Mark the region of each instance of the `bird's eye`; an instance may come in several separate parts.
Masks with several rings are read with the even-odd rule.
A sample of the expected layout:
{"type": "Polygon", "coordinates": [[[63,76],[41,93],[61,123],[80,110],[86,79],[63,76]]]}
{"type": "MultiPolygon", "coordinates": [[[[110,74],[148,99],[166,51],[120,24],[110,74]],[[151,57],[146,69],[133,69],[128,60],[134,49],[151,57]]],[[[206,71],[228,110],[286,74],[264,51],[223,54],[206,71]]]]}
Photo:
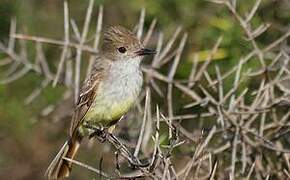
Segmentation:
{"type": "Polygon", "coordinates": [[[119,47],[118,50],[120,53],[124,53],[128,50],[124,47],[119,47]]]}

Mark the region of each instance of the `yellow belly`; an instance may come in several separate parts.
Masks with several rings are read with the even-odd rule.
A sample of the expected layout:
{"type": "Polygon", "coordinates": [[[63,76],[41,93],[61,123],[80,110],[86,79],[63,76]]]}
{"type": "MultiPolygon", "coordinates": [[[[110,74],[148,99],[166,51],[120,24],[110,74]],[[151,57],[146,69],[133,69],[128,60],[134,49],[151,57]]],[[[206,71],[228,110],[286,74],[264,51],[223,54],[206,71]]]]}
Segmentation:
{"type": "Polygon", "coordinates": [[[100,125],[104,127],[108,126],[111,122],[115,121],[122,117],[130,108],[133,104],[135,99],[131,98],[126,98],[128,99],[119,102],[117,101],[112,100],[111,102],[100,102],[95,104],[89,109],[84,118],[85,121],[96,125],[100,125]]]}

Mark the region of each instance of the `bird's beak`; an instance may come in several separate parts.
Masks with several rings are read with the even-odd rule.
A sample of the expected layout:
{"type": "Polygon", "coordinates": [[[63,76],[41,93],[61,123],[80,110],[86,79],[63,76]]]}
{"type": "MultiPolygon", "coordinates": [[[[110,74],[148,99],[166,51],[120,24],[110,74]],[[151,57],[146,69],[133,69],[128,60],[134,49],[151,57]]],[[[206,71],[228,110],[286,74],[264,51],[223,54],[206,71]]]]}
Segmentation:
{"type": "Polygon", "coordinates": [[[156,54],[156,51],[154,50],[149,49],[145,48],[143,48],[135,52],[138,56],[142,56],[147,55],[156,54]]]}

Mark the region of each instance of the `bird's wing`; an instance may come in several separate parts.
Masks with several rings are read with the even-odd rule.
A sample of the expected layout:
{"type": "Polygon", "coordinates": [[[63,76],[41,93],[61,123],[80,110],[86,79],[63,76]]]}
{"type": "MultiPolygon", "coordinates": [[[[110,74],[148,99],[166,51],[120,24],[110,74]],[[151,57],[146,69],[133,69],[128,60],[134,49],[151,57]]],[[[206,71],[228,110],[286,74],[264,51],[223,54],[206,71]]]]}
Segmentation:
{"type": "Polygon", "coordinates": [[[70,131],[70,136],[72,137],[75,133],[80,125],[82,124],[83,120],[84,117],[94,101],[95,97],[97,96],[96,92],[98,88],[100,83],[100,79],[104,78],[105,76],[105,72],[106,66],[104,66],[104,62],[103,64],[100,59],[97,59],[92,70],[90,75],[84,83],[81,90],[76,106],[74,112],[72,119],[70,131]]]}

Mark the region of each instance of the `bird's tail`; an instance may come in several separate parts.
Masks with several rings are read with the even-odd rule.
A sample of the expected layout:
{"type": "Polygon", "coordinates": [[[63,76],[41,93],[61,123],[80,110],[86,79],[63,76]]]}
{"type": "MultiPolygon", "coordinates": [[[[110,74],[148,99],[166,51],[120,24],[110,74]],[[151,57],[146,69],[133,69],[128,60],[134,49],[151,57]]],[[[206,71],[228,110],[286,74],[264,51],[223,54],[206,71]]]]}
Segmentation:
{"type": "Polygon", "coordinates": [[[56,156],[50,164],[45,173],[45,176],[47,176],[49,180],[50,179],[56,179],[61,178],[68,177],[71,169],[72,163],[68,161],[63,159],[65,157],[69,159],[73,159],[75,156],[79,148],[82,138],[82,136],[78,135],[77,136],[73,136],[77,138],[72,138],[64,143],[64,144],[56,156]]]}

